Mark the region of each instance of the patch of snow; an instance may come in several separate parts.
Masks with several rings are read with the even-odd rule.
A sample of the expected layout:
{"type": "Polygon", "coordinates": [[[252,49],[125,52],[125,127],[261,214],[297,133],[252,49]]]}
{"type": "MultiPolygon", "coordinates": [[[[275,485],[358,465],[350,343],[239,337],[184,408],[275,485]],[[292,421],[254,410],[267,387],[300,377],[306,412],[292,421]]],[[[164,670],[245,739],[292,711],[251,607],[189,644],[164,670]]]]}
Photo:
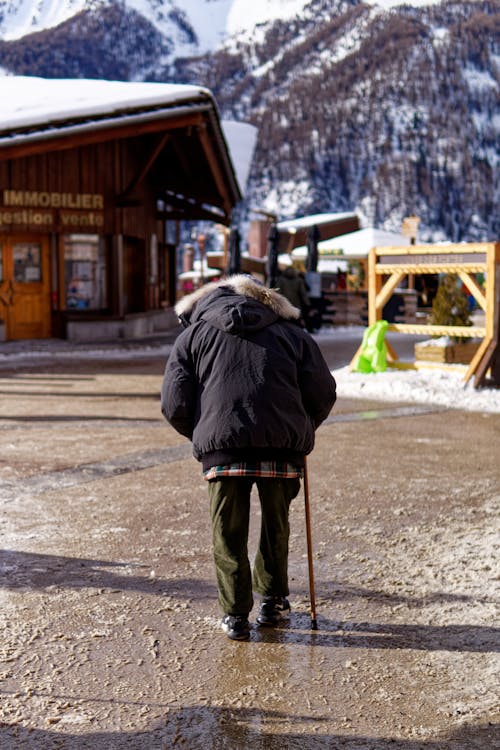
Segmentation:
{"type": "Polygon", "coordinates": [[[252,0],[251,3],[246,0],[233,0],[227,20],[227,30],[230,35],[242,30],[250,29],[259,24],[265,23],[276,20],[287,20],[293,18],[303,10],[309,0],[252,0]]]}
{"type": "Polygon", "coordinates": [[[307,179],[294,181],[292,180],[279,183],[276,187],[271,188],[263,200],[263,209],[268,212],[278,215],[293,216],[305,202],[310,193],[311,187],[307,179]]]}
{"type": "Polygon", "coordinates": [[[0,10],[4,16],[2,24],[3,34],[2,38],[8,40],[19,38],[25,35],[58,25],[85,9],[88,4],[88,0],[18,0],[14,3],[4,0],[0,4],[0,10]]]}
{"type": "Polygon", "coordinates": [[[430,370],[400,370],[388,368],[387,372],[366,374],[353,372],[347,366],[331,372],[337,381],[337,390],[340,397],[373,399],[384,401],[414,403],[432,405],[475,412],[500,413],[500,389],[488,388],[475,389],[471,382],[464,384],[462,372],[428,369],[430,370]]]}
{"type": "Polygon", "coordinates": [[[463,72],[464,77],[470,90],[482,91],[489,88],[492,89],[497,89],[498,85],[496,81],[488,71],[484,71],[474,67],[468,66],[463,72]]]}
{"type": "Polygon", "coordinates": [[[432,32],[433,34],[433,40],[436,46],[440,46],[445,44],[449,38],[449,30],[445,28],[441,27],[435,27],[432,32]]]}
{"type": "Polygon", "coordinates": [[[266,62],[260,66],[252,70],[251,73],[254,78],[259,78],[264,76],[276,65],[277,59],[266,61],[266,62]]]}
{"type": "Polygon", "coordinates": [[[362,19],[356,27],[344,34],[334,47],[323,51],[320,56],[323,63],[320,72],[324,74],[324,64],[334,64],[342,60],[349,55],[355,53],[360,47],[364,40],[365,32],[373,18],[373,14],[371,12],[364,20],[362,19]]]}

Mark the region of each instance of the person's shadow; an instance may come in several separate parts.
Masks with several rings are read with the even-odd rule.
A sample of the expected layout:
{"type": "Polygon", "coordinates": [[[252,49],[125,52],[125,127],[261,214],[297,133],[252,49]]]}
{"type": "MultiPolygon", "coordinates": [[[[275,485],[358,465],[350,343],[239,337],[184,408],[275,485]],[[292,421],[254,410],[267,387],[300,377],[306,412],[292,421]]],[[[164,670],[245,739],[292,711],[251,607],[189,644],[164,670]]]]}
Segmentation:
{"type": "Polygon", "coordinates": [[[475,653],[498,653],[500,649],[500,628],[476,625],[430,625],[348,621],[336,621],[318,616],[318,630],[311,630],[309,616],[304,613],[294,612],[288,621],[276,628],[258,628],[253,636],[256,640],[274,643],[292,643],[337,648],[354,648],[375,649],[468,652],[475,653]]]}
{"type": "Polygon", "coordinates": [[[115,591],[134,591],[151,594],[176,596],[180,598],[216,598],[216,586],[202,579],[186,578],[150,578],[150,565],[125,561],[119,562],[115,561],[44,554],[5,549],[0,551],[0,587],[9,590],[44,589],[50,587],[74,589],[89,588],[98,588],[115,591]]]}
{"type": "MultiPolygon", "coordinates": [[[[318,616],[319,630],[310,630],[310,617],[305,612],[293,611],[290,620],[275,629],[259,628],[252,631],[252,641],[284,642],[296,644],[337,648],[412,649],[416,650],[491,653],[500,651],[500,628],[477,625],[430,625],[348,621],[342,622],[318,616]]],[[[86,558],[78,558],[11,550],[0,550],[0,587],[9,590],[45,589],[49,587],[79,589],[87,587],[115,591],[131,591],[182,598],[210,599],[215,601],[217,593],[215,584],[200,578],[150,578],[150,565],[86,558]]],[[[365,590],[358,595],[368,595],[365,590]]]]}

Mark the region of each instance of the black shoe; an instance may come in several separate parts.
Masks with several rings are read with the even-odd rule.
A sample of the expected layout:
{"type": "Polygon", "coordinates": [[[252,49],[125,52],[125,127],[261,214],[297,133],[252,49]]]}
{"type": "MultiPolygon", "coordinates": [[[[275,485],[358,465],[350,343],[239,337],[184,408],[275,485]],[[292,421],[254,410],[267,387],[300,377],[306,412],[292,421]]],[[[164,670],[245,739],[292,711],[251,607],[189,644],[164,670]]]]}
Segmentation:
{"type": "Polygon", "coordinates": [[[222,620],[221,625],[222,628],[230,639],[235,640],[248,640],[250,636],[250,627],[247,615],[225,615],[222,620]]]}
{"type": "Polygon", "coordinates": [[[282,618],[287,616],[290,611],[290,605],[288,600],[283,597],[264,597],[261,603],[259,613],[256,618],[257,624],[264,626],[276,626],[282,618]]]}

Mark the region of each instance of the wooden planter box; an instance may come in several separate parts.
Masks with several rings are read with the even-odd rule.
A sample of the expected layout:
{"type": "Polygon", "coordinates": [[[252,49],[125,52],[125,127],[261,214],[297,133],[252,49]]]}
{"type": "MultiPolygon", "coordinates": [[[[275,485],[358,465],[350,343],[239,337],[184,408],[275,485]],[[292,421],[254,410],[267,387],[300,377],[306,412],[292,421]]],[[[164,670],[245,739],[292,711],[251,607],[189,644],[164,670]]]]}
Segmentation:
{"type": "Polygon", "coordinates": [[[477,350],[481,342],[473,341],[468,341],[464,343],[450,343],[445,345],[439,344],[431,344],[424,342],[415,345],[415,359],[421,361],[428,361],[449,364],[469,364],[477,350]]]}

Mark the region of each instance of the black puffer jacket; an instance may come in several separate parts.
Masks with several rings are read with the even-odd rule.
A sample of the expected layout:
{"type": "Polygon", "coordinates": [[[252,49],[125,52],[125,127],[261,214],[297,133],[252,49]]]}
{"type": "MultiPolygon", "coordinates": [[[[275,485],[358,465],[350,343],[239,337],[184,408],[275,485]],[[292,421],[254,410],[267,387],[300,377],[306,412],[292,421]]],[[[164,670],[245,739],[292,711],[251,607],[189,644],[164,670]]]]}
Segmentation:
{"type": "Polygon", "coordinates": [[[304,458],[313,449],[315,428],[328,416],[337,396],[335,382],[314,340],[294,322],[301,314],[283,297],[247,276],[235,276],[217,283],[205,286],[181,300],[175,310],[187,328],[178,337],[167,362],[162,391],[162,413],[178,432],[192,440],[194,456],[202,462],[204,470],[214,465],[257,460],[286,460],[301,466],[304,458]]]}

